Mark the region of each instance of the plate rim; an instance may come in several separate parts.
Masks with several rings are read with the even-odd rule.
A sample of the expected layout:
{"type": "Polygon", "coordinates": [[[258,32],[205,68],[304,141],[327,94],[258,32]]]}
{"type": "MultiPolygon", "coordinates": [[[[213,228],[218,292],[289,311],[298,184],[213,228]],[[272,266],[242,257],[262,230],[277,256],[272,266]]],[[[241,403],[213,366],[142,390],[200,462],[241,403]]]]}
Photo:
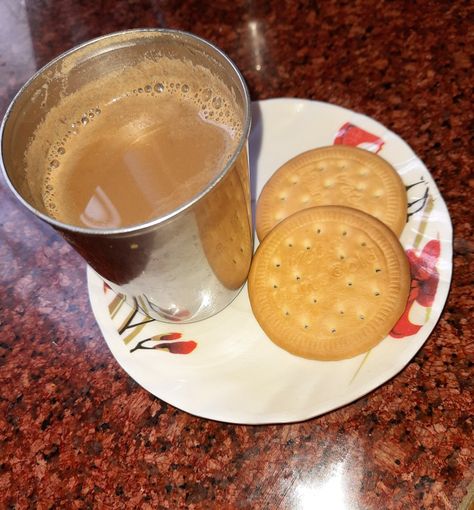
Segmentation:
{"type": "MultiPolygon", "coordinates": [[[[443,303],[438,314],[432,314],[423,326],[425,334],[423,341],[413,342],[403,351],[397,359],[398,363],[393,365],[393,370],[381,372],[362,385],[358,386],[357,396],[352,396],[348,398],[333,398],[321,402],[317,411],[300,412],[298,417],[288,417],[280,409],[271,415],[265,413],[266,418],[259,416],[254,419],[242,419],[237,416],[242,412],[237,413],[230,411],[234,418],[227,416],[229,412],[227,408],[223,411],[219,408],[210,414],[188,406],[179,401],[176,403],[167,397],[159,396],[155,388],[130,373],[135,371],[134,367],[135,363],[131,367],[126,365],[125,360],[115,352],[116,348],[104,332],[103,318],[99,316],[99,297],[93,293],[94,279],[103,280],[87,265],[87,278],[88,290],[92,311],[107,344],[117,362],[132,379],[153,395],[173,406],[194,416],[221,422],[248,425],[256,425],[294,423],[305,421],[327,413],[357,401],[391,380],[407,367],[410,362],[426,343],[444,313],[449,297],[453,272],[453,230],[452,223],[448,208],[433,176],[422,160],[400,136],[375,119],[359,112],[338,105],[305,98],[285,98],[281,97],[261,100],[252,102],[252,107],[262,106],[270,109],[272,104],[289,104],[302,103],[311,108],[320,106],[331,109],[337,109],[353,117],[355,115],[376,123],[392,136],[403,143],[413,154],[421,164],[423,169],[431,178],[435,186],[436,196],[444,209],[445,217],[443,222],[447,237],[443,236],[444,246],[449,248],[448,252],[443,254],[443,260],[447,265],[448,274],[443,268],[443,280],[440,279],[437,291],[440,295],[439,299],[443,303]],[[437,315],[436,319],[432,318],[437,315]]],[[[247,284],[239,292],[247,292],[247,284]]]]}

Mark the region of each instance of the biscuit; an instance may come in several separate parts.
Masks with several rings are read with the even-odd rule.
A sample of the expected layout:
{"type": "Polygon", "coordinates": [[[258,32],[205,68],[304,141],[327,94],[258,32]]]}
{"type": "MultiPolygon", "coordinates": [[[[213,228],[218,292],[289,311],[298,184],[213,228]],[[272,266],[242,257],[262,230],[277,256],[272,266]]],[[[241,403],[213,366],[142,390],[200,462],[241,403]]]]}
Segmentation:
{"type": "Polygon", "coordinates": [[[406,255],[398,239],[388,227],[375,218],[355,209],[337,206],[320,206],[299,211],[281,222],[266,236],[255,254],[249,274],[248,287],[251,306],[257,320],[266,334],[274,343],[297,356],[320,360],[338,360],[352,357],[367,351],[384,339],[404,311],[410,288],[410,271],[406,255]]]}
{"type": "Polygon", "coordinates": [[[307,151],[293,158],[280,167],[265,185],[258,200],[256,215],[256,228],[258,237],[261,241],[275,225],[295,212],[310,207],[324,205],[337,205],[350,207],[361,210],[379,219],[391,228],[398,237],[402,233],[407,217],[407,203],[406,190],[400,177],[394,168],[381,157],[362,149],[344,146],[330,146],[307,151]]]}

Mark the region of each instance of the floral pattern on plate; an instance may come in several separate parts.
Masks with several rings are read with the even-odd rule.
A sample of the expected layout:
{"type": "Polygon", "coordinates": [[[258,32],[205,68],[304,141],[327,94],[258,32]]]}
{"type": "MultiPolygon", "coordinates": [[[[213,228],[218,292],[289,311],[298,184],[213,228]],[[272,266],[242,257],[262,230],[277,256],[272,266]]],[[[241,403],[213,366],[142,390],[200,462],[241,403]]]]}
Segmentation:
{"type": "Polygon", "coordinates": [[[320,362],[298,358],[278,348],[265,335],[252,315],[246,287],[228,307],[214,317],[192,324],[167,324],[153,320],[142,312],[138,303],[130,307],[121,295],[115,295],[92,269],[88,268],[89,295],[94,313],[108,346],[125,371],[147,390],[171,404],[195,415],[228,422],[253,424],[290,422],[307,419],[329,411],[357,399],[385,382],[402,370],[428,338],[440,315],[447,297],[452,271],[452,228],[447,208],[428,170],[403,140],[369,117],[330,104],[300,99],[275,99],[253,103],[254,124],[249,142],[254,200],[275,170],[288,159],[311,148],[333,144],[353,145],[375,152],[389,161],[399,173],[407,189],[408,204],[407,223],[400,239],[410,261],[412,284],[406,310],[387,338],[369,352],[348,360],[333,362],[320,362]]]}

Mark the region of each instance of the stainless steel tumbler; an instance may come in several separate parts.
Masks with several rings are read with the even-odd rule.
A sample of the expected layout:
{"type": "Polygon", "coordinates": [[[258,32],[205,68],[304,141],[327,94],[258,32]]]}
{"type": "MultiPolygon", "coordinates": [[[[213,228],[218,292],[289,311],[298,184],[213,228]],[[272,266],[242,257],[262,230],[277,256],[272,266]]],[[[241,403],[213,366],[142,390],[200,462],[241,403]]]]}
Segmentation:
{"type": "Polygon", "coordinates": [[[1,154],[4,175],[12,191],[21,203],[37,216],[55,228],[114,290],[125,295],[130,303],[136,305],[151,317],[168,322],[191,322],[207,318],[221,310],[233,300],[246,280],[253,251],[253,241],[247,145],[251,119],[249,95],[244,80],[236,67],[221,51],[205,40],[187,33],[169,30],[149,30],[143,29],[112,34],[85,43],[61,55],[36,73],[17,94],[6,113],[1,130],[1,154]],[[24,154],[35,131],[50,109],[57,106],[65,89],[72,93],[110,69],[136,65],[145,54],[185,60],[208,69],[230,89],[241,114],[242,134],[235,151],[225,165],[197,195],[168,214],[130,228],[98,229],[84,228],[66,224],[48,216],[39,191],[40,176],[27,175],[24,154]]]}

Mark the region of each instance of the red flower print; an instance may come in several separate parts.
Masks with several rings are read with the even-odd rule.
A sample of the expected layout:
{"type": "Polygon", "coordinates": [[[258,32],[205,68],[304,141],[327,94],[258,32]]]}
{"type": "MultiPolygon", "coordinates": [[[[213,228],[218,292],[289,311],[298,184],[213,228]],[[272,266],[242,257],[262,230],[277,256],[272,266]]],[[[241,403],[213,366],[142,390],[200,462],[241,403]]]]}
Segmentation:
{"type": "Polygon", "coordinates": [[[185,341],[181,342],[167,343],[162,344],[158,344],[153,348],[158,349],[162,349],[174,354],[188,354],[196,348],[197,344],[195,341],[185,341]]]}
{"type": "Polygon", "coordinates": [[[385,142],[381,138],[358,127],[352,124],[347,122],[338,131],[334,139],[334,145],[347,145],[356,147],[359,146],[367,150],[377,153],[380,151],[385,142]]]}
{"type": "Polygon", "coordinates": [[[439,240],[430,240],[424,247],[420,256],[416,255],[415,250],[407,250],[407,255],[410,265],[412,280],[412,289],[413,287],[413,280],[417,282],[418,291],[415,298],[419,304],[425,307],[432,306],[437,288],[439,279],[439,273],[436,267],[440,254],[440,244],[439,240]]]}
{"type": "Polygon", "coordinates": [[[411,323],[409,317],[412,306],[416,302],[424,307],[431,307],[434,300],[439,280],[439,273],[436,266],[440,256],[440,244],[439,240],[431,240],[425,245],[419,257],[412,248],[406,251],[410,265],[411,277],[411,288],[405,311],[390,333],[390,337],[401,338],[413,335],[421,329],[422,325],[415,324],[411,323]]]}
{"type": "Polygon", "coordinates": [[[181,338],[182,334],[174,332],[172,333],[164,334],[156,336],[157,337],[151,337],[155,340],[176,340],[180,338],[181,338]]]}
{"type": "Polygon", "coordinates": [[[168,342],[171,340],[177,340],[182,337],[182,333],[172,332],[173,333],[160,334],[140,341],[130,352],[133,352],[137,350],[150,350],[159,349],[167,351],[174,354],[189,354],[196,348],[197,344],[194,340],[174,342],[168,342]],[[154,342],[159,342],[152,345],[145,345],[154,342]]]}

